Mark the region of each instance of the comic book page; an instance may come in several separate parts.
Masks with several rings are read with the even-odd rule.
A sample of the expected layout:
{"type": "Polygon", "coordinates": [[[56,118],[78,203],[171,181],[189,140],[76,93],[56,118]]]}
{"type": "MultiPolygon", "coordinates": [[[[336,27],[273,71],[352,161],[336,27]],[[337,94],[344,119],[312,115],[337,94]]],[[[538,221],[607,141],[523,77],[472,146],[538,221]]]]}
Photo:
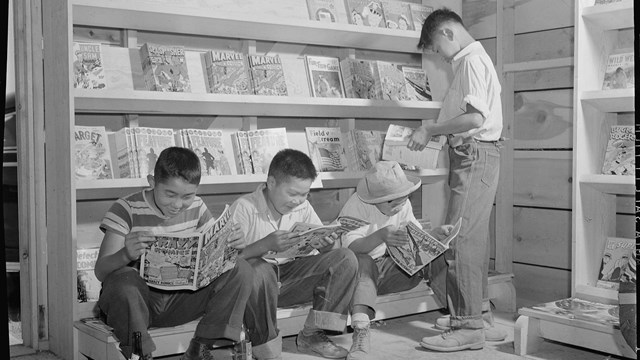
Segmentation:
{"type": "Polygon", "coordinates": [[[103,89],[107,87],[103,61],[102,46],[100,43],[85,43],[73,42],[73,61],[74,83],[74,88],[89,89],[103,89]]]}
{"type": "Polygon", "coordinates": [[[443,240],[439,240],[427,232],[423,230],[413,222],[409,222],[406,227],[409,241],[406,245],[401,247],[389,246],[387,250],[390,256],[398,266],[411,276],[420,270],[449,248],[449,243],[456,238],[459,233],[463,219],[460,217],[447,237],[443,240]]]}
{"type": "Polygon", "coordinates": [[[309,154],[318,172],[343,171],[347,170],[348,163],[344,138],[339,127],[306,127],[305,129],[309,154]]]}
{"type": "Polygon", "coordinates": [[[152,91],[173,92],[191,92],[191,84],[188,73],[185,54],[185,49],[181,46],[170,46],[145,43],[140,49],[140,56],[142,64],[143,75],[147,89],[152,91]]]}
{"type": "Polygon", "coordinates": [[[433,136],[422,151],[413,151],[406,147],[413,132],[413,128],[392,124],[390,124],[384,139],[382,158],[384,160],[392,160],[396,161],[402,165],[412,167],[418,167],[424,169],[434,169],[437,165],[438,155],[446,139],[443,135],[433,136]]]}
{"type": "Polygon", "coordinates": [[[75,169],[75,179],[80,181],[87,180],[114,179],[110,147],[108,137],[104,126],[81,126],[75,125],[74,131],[75,169]]]}

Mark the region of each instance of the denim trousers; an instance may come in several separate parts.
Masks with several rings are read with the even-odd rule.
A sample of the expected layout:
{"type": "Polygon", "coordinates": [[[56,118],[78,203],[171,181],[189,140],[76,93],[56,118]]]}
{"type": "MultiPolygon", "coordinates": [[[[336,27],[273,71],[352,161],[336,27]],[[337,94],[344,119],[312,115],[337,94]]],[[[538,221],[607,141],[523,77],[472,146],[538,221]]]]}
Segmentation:
{"type": "Polygon", "coordinates": [[[133,332],[138,331],[142,332],[142,347],[145,354],[151,354],[156,348],[147,331],[148,327],[168,327],[180,325],[201,318],[196,328],[195,336],[207,339],[227,339],[239,342],[246,305],[252,289],[253,271],[250,265],[243,259],[237,259],[236,266],[223,274],[206,287],[196,291],[182,290],[165,291],[149,287],[139,274],[137,268],[125,267],[110,273],[103,283],[103,289],[97,304],[106,317],[106,323],[113,328],[114,333],[120,342],[120,347],[126,358],[131,357],[133,332]]]}
{"type": "Polygon", "coordinates": [[[488,265],[488,242],[489,220],[498,184],[500,161],[500,144],[471,141],[449,148],[450,167],[449,172],[449,186],[451,191],[446,218],[446,224],[454,224],[461,216],[462,225],[459,235],[450,243],[450,249],[430,264],[429,275],[431,286],[440,302],[448,305],[451,313],[451,326],[455,328],[482,329],[483,293],[486,297],[488,265]]]}
{"type": "Polygon", "coordinates": [[[355,255],[350,249],[340,248],[316,255],[298,258],[294,260],[277,266],[260,259],[249,259],[257,278],[253,283],[253,289],[247,305],[247,316],[245,320],[252,344],[261,344],[276,338],[278,334],[277,323],[277,307],[289,307],[311,302],[312,306],[305,323],[306,327],[334,331],[344,331],[350,303],[357,281],[357,260],[355,255]],[[278,281],[282,284],[278,290],[278,281]]]}

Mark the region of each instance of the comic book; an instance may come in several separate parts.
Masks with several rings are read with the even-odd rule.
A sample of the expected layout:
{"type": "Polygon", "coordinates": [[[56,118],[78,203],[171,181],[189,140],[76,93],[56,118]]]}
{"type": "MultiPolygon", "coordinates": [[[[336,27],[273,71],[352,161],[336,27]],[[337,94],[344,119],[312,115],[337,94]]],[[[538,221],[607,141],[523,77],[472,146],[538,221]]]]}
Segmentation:
{"type": "Polygon", "coordinates": [[[390,29],[409,30],[414,30],[412,21],[411,20],[411,10],[408,2],[396,0],[381,0],[382,5],[386,22],[386,27],[390,29]]]}
{"type": "Polygon", "coordinates": [[[635,175],[635,133],[632,125],[612,125],[603,163],[602,173],[610,175],[635,175]]]}
{"type": "Polygon", "coordinates": [[[345,58],[340,63],[340,68],[343,80],[345,91],[345,96],[351,98],[374,99],[382,99],[382,90],[377,66],[374,61],[366,60],[358,60],[349,58],[345,58]]]}
{"type": "Polygon", "coordinates": [[[107,87],[106,79],[103,62],[102,47],[101,43],[87,43],[73,42],[73,60],[74,82],[74,88],[89,89],[103,89],[107,87]]]}
{"type": "Polygon", "coordinates": [[[618,53],[609,55],[604,77],[602,90],[634,88],[635,87],[634,82],[635,77],[634,70],[634,52],[626,52],[622,53],[618,53]]]}
{"type": "Polygon", "coordinates": [[[416,31],[422,31],[422,27],[424,22],[431,12],[435,11],[433,7],[426,5],[414,3],[409,4],[410,7],[412,23],[413,23],[413,29],[416,31]]]}
{"type": "Polygon", "coordinates": [[[148,175],[153,175],[153,173],[157,159],[161,151],[169,147],[175,146],[175,137],[172,129],[144,127],[136,127],[132,129],[135,138],[137,158],[138,162],[139,177],[145,177],[148,175]]]}
{"type": "Polygon", "coordinates": [[[131,128],[125,127],[114,133],[109,134],[110,142],[113,146],[115,168],[118,178],[136,178],[136,164],[134,160],[135,150],[135,145],[131,131],[131,128]]]}
{"type": "Polygon", "coordinates": [[[307,0],[307,6],[309,14],[309,19],[322,22],[331,22],[335,23],[338,22],[337,5],[336,5],[338,0],[307,0]]]}
{"type": "Polygon", "coordinates": [[[232,232],[233,221],[231,221],[229,206],[226,204],[224,211],[215,221],[211,221],[205,229],[199,232],[187,233],[171,233],[154,235],[156,240],[141,257],[140,274],[150,287],[166,290],[196,290],[207,286],[220,275],[234,267],[238,253],[236,249],[227,246],[228,240],[232,232]]]}
{"type": "Polygon", "coordinates": [[[186,61],[184,48],[181,46],[171,46],[146,43],[140,49],[140,55],[142,66],[143,75],[147,89],[152,91],[173,92],[191,92],[191,86],[186,61]]]}
{"type": "Polygon", "coordinates": [[[288,96],[286,82],[281,60],[279,56],[257,55],[250,55],[248,59],[254,94],[259,95],[284,96],[288,96]]]}
{"type": "Polygon", "coordinates": [[[309,154],[318,172],[343,171],[348,170],[347,156],[345,142],[345,136],[341,132],[340,127],[306,127],[305,129],[309,154]]]}
{"type": "Polygon", "coordinates": [[[188,142],[188,148],[194,151],[200,160],[201,164],[201,172],[203,176],[222,175],[232,175],[229,160],[225,152],[222,140],[223,134],[222,130],[182,129],[187,134],[188,142]]]}
{"type": "Polygon", "coordinates": [[[234,156],[236,164],[237,174],[253,174],[253,169],[251,161],[251,151],[248,139],[248,131],[238,131],[232,135],[232,143],[234,152],[234,156]]]}
{"type": "Polygon", "coordinates": [[[97,278],[94,271],[100,248],[94,248],[76,249],[77,261],[77,298],[79,303],[98,301],[102,284],[97,278]]]}
{"type": "Polygon", "coordinates": [[[619,308],[618,304],[605,304],[588,301],[576,298],[567,298],[565,299],[539,304],[530,307],[529,309],[550,314],[557,316],[561,316],[571,321],[581,321],[611,326],[617,329],[620,325],[619,318],[619,308]]]}
{"type": "Polygon", "coordinates": [[[408,241],[407,245],[400,247],[392,246],[388,246],[387,250],[390,256],[398,266],[410,276],[412,276],[448,249],[450,242],[456,238],[459,233],[463,218],[459,218],[448,235],[444,240],[439,240],[424,230],[414,223],[410,222],[406,225],[408,241]]]}
{"type": "Polygon", "coordinates": [[[340,71],[340,61],[338,57],[315,56],[307,56],[305,57],[312,96],[317,97],[344,98],[345,95],[341,72],[340,71]]]}
{"type": "Polygon", "coordinates": [[[414,129],[400,125],[390,124],[384,139],[382,158],[384,160],[392,160],[396,161],[402,165],[410,167],[417,167],[423,169],[435,169],[437,165],[438,156],[447,138],[441,135],[432,137],[425,147],[422,151],[416,151],[410,150],[407,146],[414,129]]]}
{"type": "Polygon", "coordinates": [[[382,90],[382,99],[387,100],[400,101],[409,100],[409,98],[405,84],[405,78],[402,70],[399,65],[383,61],[376,61],[382,90]]]}
{"type": "Polygon", "coordinates": [[[208,93],[225,94],[253,94],[248,69],[248,65],[246,55],[234,52],[227,52],[209,51],[204,54],[208,89],[208,93]]]}
{"type": "Polygon", "coordinates": [[[632,253],[635,249],[635,242],[633,239],[609,237],[606,242],[603,253],[597,280],[596,287],[618,290],[621,276],[629,265],[629,261],[631,257],[632,253]]]}
{"type": "Polygon", "coordinates": [[[384,11],[380,0],[345,0],[345,6],[347,13],[349,24],[372,27],[380,27],[385,28],[386,26],[384,11]]]}
{"type": "Polygon", "coordinates": [[[386,134],[385,132],[374,130],[366,130],[354,129],[349,132],[354,146],[354,152],[356,156],[356,171],[367,171],[376,163],[381,160],[383,147],[384,138],[386,134]]]}
{"type": "Polygon", "coordinates": [[[247,138],[251,152],[251,163],[254,174],[265,174],[267,173],[272,159],[278,151],[289,147],[286,131],[286,128],[274,128],[254,130],[247,131],[247,138]]]}
{"type": "Polygon", "coordinates": [[[432,96],[426,72],[422,69],[404,66],[402,68],[408,100],[423,101],[432,101],[432,96]]]}
{"type": "Polygon", "coordinates": [[[111,154],[108,137],[104,126],[80,126],[76,125],[74,129],[75,167],[74,173],[76,181],[91,180],[112,179],[114,178],[112,165],[111,154]]]}
{"type": "Polygon", "coordinates": [[[316,247],[324,237],[331,237],[337,241],[343,234],[354,230],[369,224],[369,222],[349,216],[338,217],[336,221],[328,225],[319,225],[300,222],[295,223],[289,231],[297,233],[300,239],[296,244],[285,250],[280,252],[270,252],[264,255],[265,258],[291,258],[302,257],[317,254],[316,247]]]}

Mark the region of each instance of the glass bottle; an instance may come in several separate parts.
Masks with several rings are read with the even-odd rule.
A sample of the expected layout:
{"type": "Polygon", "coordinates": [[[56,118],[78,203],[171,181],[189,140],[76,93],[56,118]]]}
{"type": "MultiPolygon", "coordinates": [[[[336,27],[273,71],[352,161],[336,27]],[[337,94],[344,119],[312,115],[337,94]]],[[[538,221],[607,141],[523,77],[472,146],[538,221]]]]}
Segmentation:
{"type": "Polygon", "coordinates": [[[133,352],[132,350],[131,360],[140,360],[144,359],[144,356],[142,348],[141,333],[140,331],[135,331],[133,334],[133,352]]]}
{"type": "Polygon", "coordinates": [[[240,335],[240,340],[235,345],[235,353],[237,354],[233,360],[249,360],[253,359],[252,356],[252,346],[250,341],[247,337],[246,330],[243,324],[242,329],[240,335]]]}

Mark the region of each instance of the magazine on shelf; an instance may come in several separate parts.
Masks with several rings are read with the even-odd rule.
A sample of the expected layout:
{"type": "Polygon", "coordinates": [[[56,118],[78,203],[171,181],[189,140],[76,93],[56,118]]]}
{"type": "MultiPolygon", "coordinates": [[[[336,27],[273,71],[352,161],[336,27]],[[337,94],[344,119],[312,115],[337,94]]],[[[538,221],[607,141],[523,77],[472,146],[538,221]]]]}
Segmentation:
{"type": "Polygon", "coordinates": [[[272,159],[278,151],[289,147],[286,131],[286,128],[272,128],[247,131],[247,140],[249,144],[251,164],[254,174],[267,174],[272,159]]]}
{"type": "Polygon", "coordinates": [[[332,22],[334,23],[339,22],[337,12],[337,2],[342,0],[306,0],[309,14],[309,19],[322,22],[332,22]]]}
{"type": "Polygon", "coordinates": [[[349,232],[369,224],[367,221],[348,216],[343,216],[338,218],[335,222],[327,225],[319,225],[300,222],[295,223],[289,231],[297,233],[300,239],[296,244],[285,250],[280,252],[270,252],[264,255],[265,258],[291,258],[308,256],[315,254],[316,246],[326,237],[332,237],[336,242],[345,233],[349,232]]]}
{"type": "Polygon", "coordinates": [[[181,46],[171,46],[146,43],[140,49],[140,55],[142,66],[143,76],[147,89],[152,91],[173,92],[191,92],[191,84],[188,73],[184,48],[181,46]]]}
{"type": "Polygon", "coordinates": [[[248,59],[254,94],[259,95],[284,96],[288,96],[285,77],[280,57],[276,55],[275,56],[263,55],[250,55],[248,59]]]}
{"type": "Polygon", "coordinates": [[[141,257],[140,274],[149,286],[160,289],[169,290],[197,290],[208,285],[219,276],[235,266],[238,250],[228,246],[228,240],[232,232],[233,221],[231,221],[229,206],[226,204],[224,211],[216,220],[212,220],[205,229],[199,232],[155,234],[156,240],[141,257]]]}
{"type": "Polygon", "coordinates": [[[115,165],[115,172],[118,178],[136,178],[136,165],[134,160],[135,148],[135,143],[133,142],[133,138],[130,127],[125,127],[114,133],[108,135],[115,165]]]}
{"type": "Polygon", "coordinates": [[[345,98],[345,95],[341,72],[340,71],[340,61],[338,57],[315,56],[305,56],[309,81],[313,97],[345,98]]]}
{"type": "Polygon", "coordinates": [[[606,5],[608,4],[621,2],[624,0],[595,0],[595,4],[593,5],[606,5]]]}
{"type": "Polygon", "coordinates": [[[153,175],[156,161],[161,152],[165,149],[169,147],[175,146],[175,137],[172,129],[144,127],[136,127],[131,129],[135,139],[135,146],[139,177],[144,178],[148,175],[153,175]]]}
{"type": "Polygon", "coordinates": [[[234,52],[221,52],[212,50],[204,53],[208,90],[209,93],[223,94],[239,94],[244,95],[253,93],[250,81],[247,58],[245,54],[234,52]]]}
{"type": "Polygon", "coordinates": [[[433,10],[435,9],[431,6],[421,4],[413,3],[408,4],[410,7],[412,23],[413,23],[413,29],[416,31],[422,31],[423,24],[426,19],[433,10]]]}
{"type": "Polygon", "coordinates": [[[602,173],[610,175],[635,175],[635,132],[632,125],[612,125],[603,163],[602,173]]]}
{"type": "Polygon", "coordinates": [[[368,170],[376,163],[381,160],[384,140],[386,133],[381,131],[373,130],[366,130],[354,129],[350,131],[351,138],[353,145],[353,149],[356,159],[356,171],[364,171],[368,170]]]}
{"type": "Polygon", "coordinates": [[[377,66],[374,61],[366,60],[361,60],[346,58],[340,62],[340,68],[342,75],[345,92],[345,96],[350,98],[373,99],[382,99],[382,91],[377,66]]]}
{"type": "Polygon", "coordinates": [[[414,30],[411,18],[411,10],[408,2],[396,0],[381,0],[382,5],[386,22],[386,27],[390,29],[407,30],[414,30]]]}
{"type": "Polygon", "coordinates": [[[402,70],[404,77],[407,96],[408,100],[421,101],[432,101],[432,95],[426,72],[423,69],[406,66],[402,66],[402,70]]]}
{"type": "Polygon", "coordinates": [[[223,144],[223,132],[219,130],[205,129],[207,130],[197,129],[183,129],[182,131],[186,133],[188,138],[188,148],[194,151],[200,160],[201,166],[201,172],[203,176],[222,175],[232,175],[230,162],[226,154],[223,144]]]}
{"type": "Polygon", "coordinates": [[[251,151],[248,140],[248,136],[247,131],[238,131],[232,135],[232,143],[237,172],[239,175],[246,174],[253,174],[253,168],[251,162],[251,151]]]}
{"type": "Polygon", "coordinates": [[[345,143],[346,140],[339,127],[306,127],[305,129],[309,154],[318,172],[344,171],[348,170],[348,162],[345,143]]]}
{"type": "Polygon", "coordinates": [[[417,167],[423,169],[435,169],[437,165],[438,156],[447,138],[441,135],[432,137],[425,147],[422,151],[413,151],[406,147],[414,130],[413,128],[398,125],[394,124],[390,124],[384,139],[382,158],[384,160],[392,160],[396,161],[402,165],[410,167],[417,167]]]}
{"type": "Polygon", "coordinates": [[[598,279],[596,283],[596,287],[618,290],[621,277],[629,265],[632,253],[635,249],[635,240],[633,239],[610,237],[606,241],[598,274],[598,279]]]}
{"type": "Polygon", "coordinates": [[[98,258],[100,247],[93,248],[76,249],[77,263],[77,298],[79,303],[98,301],[102,284],[97,278],[94,271],[96,262],[98,258]]]}
{"type": "Polygon", "coordinates": [[[372,27],[386,27],[384,11],[380,0],[345,0],[345,6],[349,24],[372,27]]]}
{"type": "Polygon", "coordinates": [[[401,247],[391,246],[387,246],[387,252],[397,265],[410,276],[412,276],[428,264],[447,250],[451,241],[455,239],[459,233],[463,218],[459,218],[445,239],[439,240],[421,228],[413,222],[409,222],[406,226],[408,241],[407,245],[401,247]]]}
{"type": "Polygon", "coordinates": [[[605,304],[583,300],[576,298],[567,298],[559,300],[535,305],[530,307],[531,309],[563,317],[570,320],[586,321],[591,323],[602,324],[618,328],[620,324],[619,319],[619,306],[616,304],[605,304]]]}
{"type": "Polygon", "coordinates": [[[634,70],[634,52],[623,52],[621,53],[611,54],[609,55],[604,77],[603,85],[602,90],[634,88],[635,77],[634,70]]]}
{"type": "Polygon", "coordinates": [[[91,317],[93,318],[84,318],[80,319],[81,322],[86,325],[94,329],[102,332],[108,334],[112,333],[113,329],[113,328],[106,324],[100,319],[95,317],[91,317]]]}
{"type": "Polygon", "coordinates": [[[395,64],[383,61],[376,61],[382,92],[382,99],[387,100],[399,101],[410,100],[405,83],[405,76],[400,66],[395,64]]]}
{"type": "Polygon", "coordinates": [[[109,140],[104,126],[82,126],[76,125],[74,129],[75,179],[79,181],[88,180],[114,179],[109,140]]]}
{"type": "Polygon", "coordinates": [[[74,84],[74,88],[89,89],[103,89],[107,87],[105,72],[103,63],[102,46],[100,43],[89,43],[73,42],[73,62],[74,84]]]}

